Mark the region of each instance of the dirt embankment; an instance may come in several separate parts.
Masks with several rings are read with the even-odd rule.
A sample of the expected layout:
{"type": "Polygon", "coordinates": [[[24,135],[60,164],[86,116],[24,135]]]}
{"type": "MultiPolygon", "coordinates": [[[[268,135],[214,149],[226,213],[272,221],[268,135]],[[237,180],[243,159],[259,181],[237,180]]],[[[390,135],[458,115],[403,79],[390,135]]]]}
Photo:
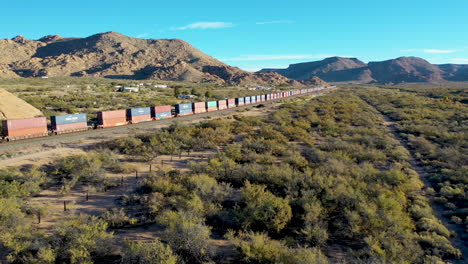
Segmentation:
{"type": "Polygon", "coordinates": [[[0,120],[10,119],[14,119],[29,118],[39,116],[43,116],[42,112],[34,107],[23,100],[10,93],[3,89],[0,89],[0,120]]]}

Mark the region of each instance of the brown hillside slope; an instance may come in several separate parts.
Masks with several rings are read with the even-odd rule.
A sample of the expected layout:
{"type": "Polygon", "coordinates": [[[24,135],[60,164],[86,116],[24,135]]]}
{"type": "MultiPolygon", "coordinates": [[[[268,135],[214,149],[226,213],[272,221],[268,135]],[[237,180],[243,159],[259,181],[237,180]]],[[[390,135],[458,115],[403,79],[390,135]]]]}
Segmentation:
{"type": "Polygon", "coordinates": [[[0,120],[10,119],[14,119],[29,118],[39,116],[43,116],[42,112],[37,109],[31,105],[27,103],[21,99],[3,89],[0,89],[0,120]]]}
{"type": "Polygon", "coordinates": [[[273,80],[266,78],[271,75],[249,73],[238,68],[230,66],[202,52],[183,40],[175,39],[142,39],[130,37],[114,32],[106,32],[83,38],[65,38],[58,36],[47,36],[37,40],[28,40],[22,37],[0,40],[0,77],[11,77],[12,72],[21,77],[38,77],[46,75],[50,77],[73,76],[90,76],[111,78],[148,79],[181,81],[241,84],[276,85],[289,83],[294,84],[298,83],[282,76],[274,76],[273,80]]]}

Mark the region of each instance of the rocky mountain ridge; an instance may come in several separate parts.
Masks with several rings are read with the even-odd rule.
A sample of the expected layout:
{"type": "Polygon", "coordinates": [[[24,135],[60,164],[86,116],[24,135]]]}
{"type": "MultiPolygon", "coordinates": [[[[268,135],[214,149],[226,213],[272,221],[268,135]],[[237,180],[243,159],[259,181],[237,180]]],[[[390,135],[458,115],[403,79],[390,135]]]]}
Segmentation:
{"type": "Polygon", "coordinates": [[[331,57],[320,61],[292,64],[287,69],[264,69],[259,72],[275,72],[289,78],[301,81],[308,79],[312,76],[316,76],[328,82],[343,82],[366,83],[393,83],[416,82],[425,82],[434,83],[448,81],[468,81],[468,65],[450,64],[435,65],[421,58],[415,57],[402,57],[385,61],[365,63],[355,58],[331,57]]]}
{"type": "Polygon", "coordinates": [[[126,36],[116,32],[106,32],[97,34],[84,38],[66,38],[56,35],[51,35],[35,40],[30,40],[20,36],[10,39],[0,40],[0,78],[27,77],[37,77],[46,76],[50,77],[73,76],[80,77],[87,76],[123,79],[149,79],[198,82],[205,82],[221,84],[252,85],[280,85],[284,84],[301,85],[300,82],[287,78],[277,73],[251,73],[228,65],[202,52],[183,40],[177,39],[141,39],[126,36]]]}

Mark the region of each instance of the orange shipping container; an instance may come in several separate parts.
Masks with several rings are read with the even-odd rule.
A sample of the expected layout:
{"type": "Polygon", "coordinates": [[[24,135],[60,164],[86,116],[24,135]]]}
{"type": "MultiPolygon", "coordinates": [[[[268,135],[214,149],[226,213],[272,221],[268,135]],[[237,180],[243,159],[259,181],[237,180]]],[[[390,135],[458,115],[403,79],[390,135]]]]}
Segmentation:
{"type": "Polygon", "coordinates": [[[126,110],[116,110],[114,111],[110,111],[98,112],[98,121],[99,127],[105,128],[126,125],[127,123],[126,110]]]}
{"type": "Polygon", "coordinates": [[[193,103],[194,113],[203,113],[207,111],[206,108],[205,102],[196,102],[198,103],[193,103]]]}
{"type": "Polygon", "coordinates": [[[10,120],[3,120],[3,135],[10,139],[21,138],[36,137],[41,136],[45,136],[48,134],[47,125],[47,119],[44,117],[36,117],[38,118],[33,118],[10,120]]]}

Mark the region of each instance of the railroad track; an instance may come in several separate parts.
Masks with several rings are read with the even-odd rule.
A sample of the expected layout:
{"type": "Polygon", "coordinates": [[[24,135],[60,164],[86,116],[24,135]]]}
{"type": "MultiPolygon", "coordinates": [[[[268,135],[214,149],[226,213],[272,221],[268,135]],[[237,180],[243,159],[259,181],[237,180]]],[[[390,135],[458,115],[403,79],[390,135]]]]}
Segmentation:
{"type": "Polygon", "coordinates": [[[317,91],[307,95],[297,95],[273,101],[268,101],[227,109],[179,117],[172,119],[159,120],[121,126],[102,129],[91,129],[86,131],[62,134],[45,137],[32,138],[28,139],[0,143],[0,154],[22,148],[34,146],[60,144],[72,143],[81,140],[103,137],[103,140],[120,134],[129,134],[133,133],[137,134],[147,132],[148,130],[157,128],[163,126],[169,126],[176,120],[179,122],[185,123],[206,118],[223,116],[235,113],[239,110],[257,106],[260,105],[269,105],[295,98],[303,96],[316,95],[320,95],[332,89],[317,91]]]}

